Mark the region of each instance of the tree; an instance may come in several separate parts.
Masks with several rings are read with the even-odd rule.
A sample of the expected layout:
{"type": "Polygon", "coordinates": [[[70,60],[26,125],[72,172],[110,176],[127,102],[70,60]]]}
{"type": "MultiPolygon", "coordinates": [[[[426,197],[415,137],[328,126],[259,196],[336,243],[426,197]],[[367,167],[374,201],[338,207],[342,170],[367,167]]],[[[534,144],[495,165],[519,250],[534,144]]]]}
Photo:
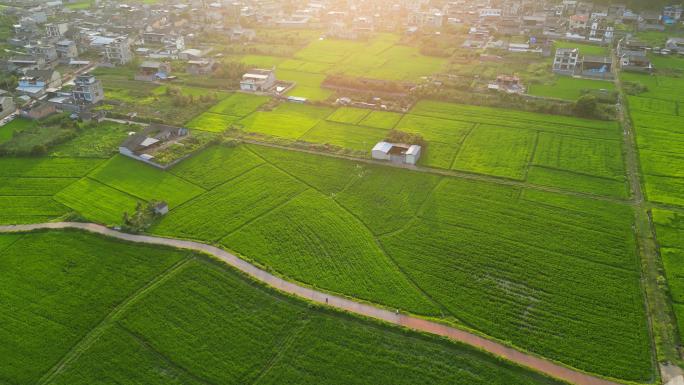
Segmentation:
{"type": "Polygon", "coordinates": [[[598,108],[598,103],[597,98],[593,95],[582,95],[576,102],[574,108],[576,114],[582,117],[587,117],[591,118],[596,116],[598,108]]]}

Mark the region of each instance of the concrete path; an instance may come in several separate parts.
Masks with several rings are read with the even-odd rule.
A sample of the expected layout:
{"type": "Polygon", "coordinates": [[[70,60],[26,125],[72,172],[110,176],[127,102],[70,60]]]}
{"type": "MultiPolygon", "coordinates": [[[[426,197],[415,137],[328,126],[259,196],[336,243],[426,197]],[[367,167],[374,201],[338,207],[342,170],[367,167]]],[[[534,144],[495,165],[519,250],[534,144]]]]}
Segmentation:
{"type": "Polygon", "coordinates": [[[42,229],[79,229],[131,242],[161,245],[198,251],[212,255],[257,280],[280,291],[335,308],[424,332],[446,337],[475,347],[550,376],[578,385],[617,385],[618,383],[603,379],[562,366],[546,359],[531,355],[463,330],[415,317],[397,313],[393,311],[307,288],[275,276],[224,250],[210,245],[192,241],[124,233],[99,225],[90,223],[57,222],[25,225],[0,226],[0,232],[24,232],[42,229]]]}

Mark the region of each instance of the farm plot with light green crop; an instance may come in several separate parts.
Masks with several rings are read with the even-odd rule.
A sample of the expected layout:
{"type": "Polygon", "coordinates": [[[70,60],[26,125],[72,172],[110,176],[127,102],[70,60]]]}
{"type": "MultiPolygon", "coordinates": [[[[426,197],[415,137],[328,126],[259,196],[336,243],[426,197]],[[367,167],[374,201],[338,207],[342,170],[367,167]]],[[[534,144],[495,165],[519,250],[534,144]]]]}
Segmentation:
{"type": "Polygon", "coordinates": [[[394,127],[401,119],[402,115],[398,113],[386,111],[372,111],[362,120],[361,120],[360,124],[366,126],[379,128],[390,129],[394,127]]]}
{"type": "Polygon", "coordinates": [[[374,166],[364,168],[353,181],[353,182],[336,196],[336,200],[365,223],[374,234],[384,234],[398,230],[412,220],[416,215],[432,190],[436,187],[440,180],[437,176],[425,173],[418,173],[408,178],[404,178],[406,171],[374,166]]]}
{"type": "Polygon", "coordinates": [[[611,121],[591,120],[565,116],[534,113],[508,109],[466,105],[427,100],[421,100],[414,105],[410,112],[411,114],[479,123],[527,129],[534,129],[542,131],[576,135],[600,139],[621,139],[621,133],[617,122],[611,121]]]}
{"type": "Polygon", "coordinates": [[[78,180],[77,178],[53,178],[31,177],[0,177],[0,196],[51,196],[78,180]]]}
{"type": "Polygon", "coordinates": [[[326,119],[334,122],[352,124],[357,124],[369,114],[371,110],[352,107],[340,107],[326,119]]]}
{"type": "Polygon", "coordinates": [[[305,303],[255,284],[230,269],[204,258],[168,248],[129,244],[75,231],[52,231],[38,234],[0,235],[0,253],[5,278],[0,286],[7,299],[0,307],[0,316],[7,328],[0,330],[4,343],[0,348],[5,365],[0,366],[0,376],[10,384],[34,383],[89,332],[93,338],[49,377],[45,383],[57,385],[81,385],[97,383],[141,383],[153,385],[188,385],[260,383],[337,384],[342,383],[354,385],[382,382],[405,385],[428,381],[432,384],[473,385],[556,385],[560,383],[466,346],[430,336],[390,327],[337,312],[309,307],[305,303]]]}
{"type": "Polygon", "coordinates": [[[181,178],[206,189],[211,189],[229,180],[239,176],[259,165],[265,163],[261,159],[249,151],[243,146],[239,146],[234,148],[223,145],[213,146],[174,166],[170,171],[175,175],[181,178]]]}
{"type": "Polygon", "coordinates": [[[89,174],[89,177],[118,190],[147,201],[157,200],[167,202],[170,209],[206,191],[200,187],[179,178],[168,172],[162,171],[146,164],[123,156],[117,155],[89,174]]]}
{"type": "Polygon", "coordinates": [[[551,186],[589,193],[594,192],[621,197],[627,197],[627,188],[621,146],[619,141],[588,139],[552,134],[541,132],[539,136],[534,158],[528,176],[528,181],[538,184],[551,186]]]}
{"type": "Polygon", "coordinates": [[[609,56],[609,48],[604,46],[589,44],[585,44],[576,42],[556,41],[554,43],[554,48],[567,48],[572,49],[576,48],[579,49],[581,55],[594,56],[609,56]]]}
{"type": "Polygon", "coordinates": [[[491,186],[449,179],[431,195],[420,221],[403,231],[382,240],[385,249],[415,283],[462,322],[497,337],[584,370],[636,381],[647,381],[651,375],[650,348],[639,278],[639,266],[630,225],[630,207],[524,190],[520,201],[516,189],[491,186]]]}
{"type": "Polygon", "coordinates": [[[94,157],[107,158],[116,153],[120,144],[126,139],[130,132],[134,132],[140,129],[136,126],[129,126],[112,122],[102,122],[95,125],[87,125],[79,131],[76,137],[55,147],[50,156],[67,157],[94,157]]]}
{"type": "Polygon", "coordinates": [[[321,192],[325,195],[333,196],[341,192],[354,180],[361,177],[365,174],[365,168],[358,163],[349,161],[342,162],[337,159],[321,155],[315,155],[307,153],[293,152],[262,146],[246,145],[250,151],[279,169],[287,170],[290,175],[321,192]]]}
{"type": "Polygon", "coordinates": [[[84,176],[102,162],[102,159],[84,158],[0,158],[0,176],[7,177],[68,177],[72,178],[84,176]]]}
{"type": "Polygon", "coordinates": [[[0,196],[0,224],[6,225],[11,224],[37,223],[51,220],[66,214],[69,209],[53,199],[49,196],[0,196]]]}
{"type": "Polygon", "coordinates": [[[142,200],[106,185],[98,181],[88,178],[84,178],[70,185],[55,195],[55,199],[73,210],[77,212],[88,220],[109,225],[117,225],[123,223],[123,215],[125,211],[131,214],[135,211],[137,203],[142,201],[142,200]]]}
{"type": "Polygon", "coordinates": [[[153,232],[166,235],[209,240],[217,240],[238,229],[245,224],[287,202],[307,188],[286,174],[269,165],[262,165],[202,195],[171,211],[158,225],[153,228],[153,232]]]}
{"type": "Polygon", "coordinates": [[[332,109],[325,107],[320,107],[291,103],[285,103],[278,106],[273,111],[257,111],[240,121],[245,131],[263,134],[283,138],[296,139],[300,137],[319,122],[331,113],[332,109]]]}
{"type": "Polygon", "coordinates": [[[461,144],[474,125],[473,123],[425,116],[406,114],[395,127],[396,130],[412,133],[420,134],[428,143],[425,153],[421,162],[423,165],[447,169],[451,167],[454,158],[461,144]]]}
{"type": "Polygon", "coordinates": [[[325,100],[332,95],[333,92],[329,90],[321,88],[321,84],[325,79],[325,75],[313,73],[280,69],[276,71],[278,79],[292,82],[296,82],[296,86],[286,94],[292,96],[303,97],[312,100],[325,100]]]}
{"type": "Polygon", "coordinates": [[[388,131],[383,129],[374,128],[328,121],[321,121],[299,138],[301,140],[316,143],[332,144],[344,148],[361,151],[370,151],[377,142],[381,141],[385,138],[388,131]]]}
{"type": "Polygon", "coordinates": [[[671,116],[640,111],[632,111],[631,116],[636,132],[642,171],[644,175],[646,195],[649,200],[669,204],[684,205],[684,152],[681,148],[684,144],[684,118],[677,116],[671,116]]]}
{"type": "Polygon", "coordinates": [[[209,112],[205,112],[195,117],[185,125],[188,128],[211,132],[222,132],[229,128],[232,124],[241,119],[241,117],[234,116],[209,112]]]}
{"type": "Polygon", "coordinates": [[[235,93],[230,96],[222,100],[210,109],[209,112],[219,114],[229,115],[231,116],[242,117],[246,116],[257,109],[269,100],[268,96],[263,96],[239,93],[235,93]]]}
{"type": "Polygon", "coordinates": [[[580,79],[564,76],[556,76],[552,82],[543,84],[530,84],[528,93],[532,95],[567,100],[574,101],[584,94],[598,91],[611,92],[615,90],[614,82],[588,79],[580,79]]]}
{"type": "Polygon", "coordinates": [[[524,179],[530,158],[535,146],[536,132],[511,128],[493,126],[479,125],[468,135],[454,161],[452,168],[458,170],[468,171],[516,179],[524,179]]]}
{"type": "Polygon", "coordinates": [[[409,282],[377,245],[368,229],[353,216],[331,199],[309,189],[284,205],[261,217],[221,240],[227,247],[273,268],[277,271],[304,283],[321,286],[340,293],[347,293],[361,299],[372,300],[387,305],[394,305],[423,314],[436,314],[437,308],[417,290],[409,282]],[[320,215],[312,216],[315,211],[320,215]]]}
{"type": "Polygon", "coordinates": [[[25,235],[0,235],[0,245],[6,238],[13,241],[0,249],[3,277],[0,283],[3,300],[0,306],[0,316],[3,326],[0,330],[0,353],[3,363],[0,367],[0,377],[7,384],[24,384],[35,383],[52,367],[114,308],[183,257],[181,252],[149,246],[126,244],[91,235],[70,231],[23,234],[25,235]]]}
{"type": "Polygon", "coordinates": [[[684,216],[680,213],[665,210],[655,209],[652,212],[656,231],[659,250],[664,266],[667,278],[667,282],[673,305],[678,326],[680,333],[684,330],[684,236],[684,216]]]}
{"type": "Polygon", "coordinates": [[[251,145],[246,148],[273,165],[262,165],[174,209],[151,230],[160,234],[211,241],[220,240],[225,247],[268,266],[286,276],[324,289],[346,293],[379,303],[436,316],[442,314],[452,320],[534,352],[584,370],[633,381],[647,381],[651,374],[648,336],[640,286],[631,208],[627,205],[488,184],[352,162],[344,160],[251,145]],[[376,274],[385,269],[398,282],[397,270],[405,275],[430,302],[424,303],[406,289],[375,290],[376,274]],[[400,266],[377,264],[386,257],[400,266]],[[373,278],[359,278],[363,271],[373,272],[373,278]],[[345,255],[343,263],[333,255],[345,255]],[[381,242],[377,250],[372,240],[381,242]],[[439,308],[430,311],[428,304],[439,308]]]}
{"type": "Polygon", "coordinates": [[[4,125],[0,127],[0,144],[10,140],[13,136],[15,132],[19,132],[23,130],[28,128],[32,128],[36,126],[36,122],[35,121],[22,118],[17,118],[4,125]]]}
{"type": "Polygon", "coordinates": [[[633,96],[628,96],[629,108],[632,111],[639,111],[657,113],[672,115],[678,115],[678,103],[675,101],[633,96]]]}

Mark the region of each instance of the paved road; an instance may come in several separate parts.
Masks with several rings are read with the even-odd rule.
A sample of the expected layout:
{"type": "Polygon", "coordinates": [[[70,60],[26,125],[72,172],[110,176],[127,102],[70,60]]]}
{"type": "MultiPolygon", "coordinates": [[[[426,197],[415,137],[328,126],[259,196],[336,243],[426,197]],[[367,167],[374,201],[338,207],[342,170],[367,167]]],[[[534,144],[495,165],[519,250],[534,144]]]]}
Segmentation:
{"type": "Polygon", "coordinates": [[[571,369],[542,358],[525,353],[499,343],[465,331],[434,322],[384,309],[373,305],[356,301],[307,288],[275,276],[226,251],[210,245],[192,241],[124,233],[99,225],[90,223],[57,222],[37,224],[6,226],[0,226],[0,232],[24,232],[42,229],[64,229],[68,228],[79,229],[123,240],[140,243],[162,245],[198,251],[212,255],[257,280],[281,291],[321,304],[325,304],[332,307],[420,331],[446,337],[478,348],[553,377],[580,385],[617,385],[618,383],[606,380],[571,369]]]}

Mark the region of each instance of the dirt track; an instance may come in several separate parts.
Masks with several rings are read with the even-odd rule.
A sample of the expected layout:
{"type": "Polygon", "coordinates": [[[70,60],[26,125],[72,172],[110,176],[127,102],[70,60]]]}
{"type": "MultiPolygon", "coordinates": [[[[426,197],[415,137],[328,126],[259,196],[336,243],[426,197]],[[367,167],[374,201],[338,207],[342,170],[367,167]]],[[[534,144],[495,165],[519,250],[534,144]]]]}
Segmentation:
{"type": "Polygon", "coordinates": [[[24,232],[42,229],[79,229],[131,242],[162,245],[198,251],[212,255],[263,283],[284,292],[322,304],[353,313],[377,319],[416,330],[446,337],[478,348],[550,376],[578,385],[617,385],[618,383],[606,380],[571,369],[542,358],[525,353],[499,343],[465,331],[434,322],[411,316],[397,313],[383,308],[307,288],[275,276],[226,251],[210,245],[192,241],[124,233],[97,224],[85,223],[57,222],[39,224],[8,226],[0,226],[0,232],[24,232]]]}

